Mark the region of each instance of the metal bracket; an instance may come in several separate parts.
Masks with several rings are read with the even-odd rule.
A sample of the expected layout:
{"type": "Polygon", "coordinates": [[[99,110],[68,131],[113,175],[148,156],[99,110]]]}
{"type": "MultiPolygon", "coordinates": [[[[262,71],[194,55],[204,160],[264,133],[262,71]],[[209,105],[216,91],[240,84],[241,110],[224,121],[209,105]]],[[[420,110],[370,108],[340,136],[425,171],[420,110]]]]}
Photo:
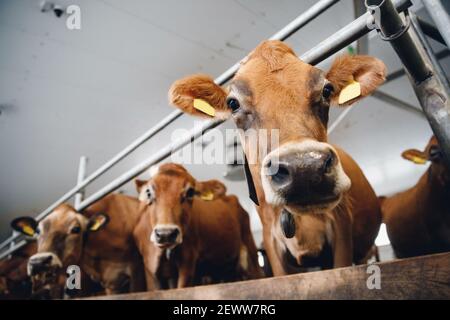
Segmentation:
{"type": "Polygon", "coordinates": [[[405,25],[397,32],[396,33],[389,36],[384,35],[383,31],[381,29],[377,28],[378,31],[381,39],[384,41],[393,41],[399,38],[406,32],[407,32],[410,27],[411,23],[411,22],[408,11],[405,11],[405,25]]]}

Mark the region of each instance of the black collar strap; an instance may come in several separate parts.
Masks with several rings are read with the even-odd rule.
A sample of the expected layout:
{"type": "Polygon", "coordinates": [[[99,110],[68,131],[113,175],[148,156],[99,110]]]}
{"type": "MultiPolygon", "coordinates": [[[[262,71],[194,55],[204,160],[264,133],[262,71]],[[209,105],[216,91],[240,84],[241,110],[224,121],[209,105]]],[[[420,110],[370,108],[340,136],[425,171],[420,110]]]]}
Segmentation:
{"type": "Polygon", "coordinates": [[[244,169],[247,183],[249,192],[249,196],[252,201],[258,206],[259,206],[259,203],[254,182],[252,177],[251,172],[249,168],[247,159],[245,153],[244,154],[244,169]]]}

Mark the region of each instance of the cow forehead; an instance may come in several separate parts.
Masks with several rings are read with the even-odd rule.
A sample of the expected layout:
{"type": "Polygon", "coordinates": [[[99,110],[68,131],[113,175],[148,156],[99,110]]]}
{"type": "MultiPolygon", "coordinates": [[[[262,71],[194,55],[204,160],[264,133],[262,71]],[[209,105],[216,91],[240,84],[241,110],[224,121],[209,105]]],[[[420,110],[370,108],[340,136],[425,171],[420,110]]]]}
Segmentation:
{"type": "MultiPolygon", "coordinates": [[[[81,222],[81,214],[77,213],[73,208],[66,206],[68,207],[59,207],[52,212],[46,218],[41,221],[41,226],[51,226],[51,230],[59,230],[67,228],[71,224],[75,222],[81,222]]],[[[47,229],[49,228],[44,228],[47,229]]]]}
{"type": "Polygon", "coordinates": [[[173,190],[180,190],[180,191],[184,188],[186,184],[190,184],[194,185],[195,181],[192,176],[186,172],[182,172],[171,170],[160,172],[153,178],[153,183],[156,189],[160,191],[173,190]]]}
{"type": "MultiPolygon", "coordinates": [[[[273,67],[265,59],[258,57],[250,59],[245,64],[241,66],[230,85],[230,90],[238,90],[241,95],[257,100],[266,94],[275,92],[279,93],[289,91],[289,97],[298,96],[308,97],[313,93],[321,89],[325,80],[325,75],[323,71],[310,65],[291,55],[285,57],[286,63],[278,63],[278,68],[272,71],[273,67]]],[[[287,97],[284,93],[282,96],[287,97]]]]}

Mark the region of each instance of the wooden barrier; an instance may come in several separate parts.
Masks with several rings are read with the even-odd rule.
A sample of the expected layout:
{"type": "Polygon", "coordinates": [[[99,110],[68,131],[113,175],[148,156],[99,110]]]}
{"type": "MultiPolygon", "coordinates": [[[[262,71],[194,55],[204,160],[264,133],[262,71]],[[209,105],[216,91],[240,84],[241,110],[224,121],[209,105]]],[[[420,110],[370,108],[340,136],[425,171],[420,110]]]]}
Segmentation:
{"type": "Polygon", "coordinates": [[[439,254],[391,261],[375,264],[380,267],[381,281],[381,289],[368,289],[367,282],[372,273],[368,273],[368,265],[363,265],[351,267],[255,280],[214,285],[201,286],[189,288],[157,291],[110,296],[96,297],[92,299],[135,299],[139,300],[146,299],[170,299],[181,300],[204,299],[208,300],[215,299],[235,300],[246,299],[372,299],[450,299],[450,252],[439,254]]]}

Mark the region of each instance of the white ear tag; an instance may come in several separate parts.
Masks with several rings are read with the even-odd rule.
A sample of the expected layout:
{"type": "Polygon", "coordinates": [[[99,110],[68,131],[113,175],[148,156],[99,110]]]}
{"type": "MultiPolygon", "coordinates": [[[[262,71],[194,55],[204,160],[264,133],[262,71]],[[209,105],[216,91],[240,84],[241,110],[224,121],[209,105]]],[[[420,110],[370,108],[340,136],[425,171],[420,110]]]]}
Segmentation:
{"type": "Polygon", "coordinates": [[[356,81],[352,81],[351,83],[342,89],[339,95],[338,104],[343,104],[347,102],[360,96],[361,94],[361,87],[360,83],[356,81]]]}
{"type": "Polygon", "coordinates": [[[201,99],[194,99],[193,104],[194,108],[212,117],[216,116],[215,115],[215,110],[210,104],[205,101],[201,99]]]}

